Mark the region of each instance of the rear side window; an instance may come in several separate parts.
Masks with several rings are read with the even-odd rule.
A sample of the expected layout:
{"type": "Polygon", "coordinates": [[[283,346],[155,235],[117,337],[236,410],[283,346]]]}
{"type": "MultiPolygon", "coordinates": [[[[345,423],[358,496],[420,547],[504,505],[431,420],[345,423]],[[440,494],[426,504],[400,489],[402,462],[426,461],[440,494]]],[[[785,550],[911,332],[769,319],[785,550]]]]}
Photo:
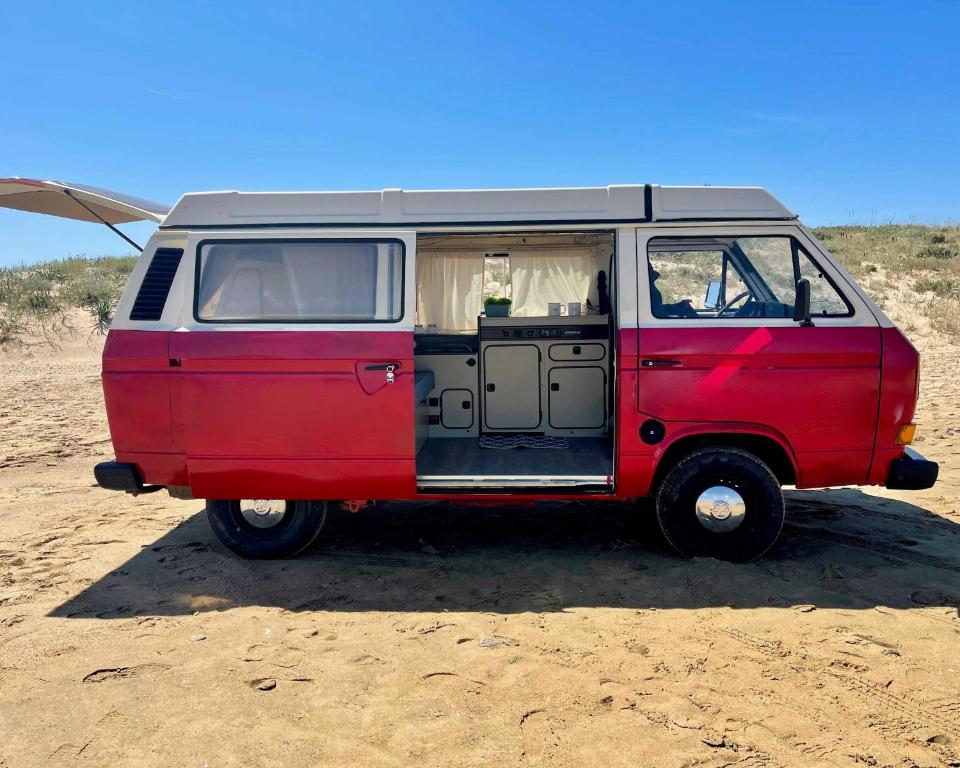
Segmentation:
{"type": "Polygon", "coordinates": [[[823,317],[839,317],[852,315],[852,309],[837,287],[795,239],[783,235],[735,238],[652,238],[648,247],[648,272],[652,312],[655,317],[666,319],[692,319],[791,318],[796,297],[796,286],[799,279],[807,278],[811,285],[811,315],[823,317]]]}
{"type": "Polygon", "coordinates": [[[403,274],[403,243],[396,240],[371,241],[361,240],[335,241],[277,240],[231,241],[207,241],[199,244],[195,312],[196,320],[208,322],[395,322],[402,318],[403,274]]]}

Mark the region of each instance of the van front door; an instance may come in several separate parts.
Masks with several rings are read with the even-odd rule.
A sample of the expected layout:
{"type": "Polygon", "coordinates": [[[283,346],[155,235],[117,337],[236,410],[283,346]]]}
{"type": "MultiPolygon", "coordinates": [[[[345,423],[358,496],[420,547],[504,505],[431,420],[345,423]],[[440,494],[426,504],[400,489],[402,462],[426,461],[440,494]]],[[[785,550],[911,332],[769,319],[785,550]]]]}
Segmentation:
{"type": "Polygon", "coordinates": [[[881,341],[878,321],[840,271],[833,267],[798,227],[755,226],[638,230],[638,341],[637,406],[642,419],[655,419],[667,425],[665,445],[678,436],[716,432],[743,432],[766,435],[792,451],[799,467],[798,485],[807,487],[865,482],[872,454],[880,380],[881,341]],[[793,321],[796,285],[803,278],[811,284],[811,324],[793,321]]]}
{"type": "Polygon", "coordinates": [[[413,497],[415,489],[413,332],[415,232],[331,233],[225,231],[190,236],[186,253],[196,260],[191,298],[170,345],[175,440],[186,454],[191,490],[197,498],[358,499],[413,497]]]}

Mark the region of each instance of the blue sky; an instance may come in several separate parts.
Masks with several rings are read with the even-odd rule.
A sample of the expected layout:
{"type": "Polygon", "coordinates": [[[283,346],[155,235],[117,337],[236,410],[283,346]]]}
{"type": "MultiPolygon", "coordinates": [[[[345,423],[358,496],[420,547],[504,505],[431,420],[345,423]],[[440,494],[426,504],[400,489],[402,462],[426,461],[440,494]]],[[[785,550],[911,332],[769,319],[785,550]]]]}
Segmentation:
{"type": "MultiPolygon", "coordinates": [[[[259,190],[601,185],[613,183],[764,185],[810,223],[960,220],[960,2],[695,2],[619,3],[351,2],[107,3],[3,3],[4,59],[0,111],[0,175],[60,179],[100,186],[172,203],[185,191],[212,189],[259,190]]],[[[0,265],[83,254],[123,253],[127,247],[103,227],[0,209],[0,265]]],[[[144,241],[151,228],[138,224],[127,230],[144,241]]]]}

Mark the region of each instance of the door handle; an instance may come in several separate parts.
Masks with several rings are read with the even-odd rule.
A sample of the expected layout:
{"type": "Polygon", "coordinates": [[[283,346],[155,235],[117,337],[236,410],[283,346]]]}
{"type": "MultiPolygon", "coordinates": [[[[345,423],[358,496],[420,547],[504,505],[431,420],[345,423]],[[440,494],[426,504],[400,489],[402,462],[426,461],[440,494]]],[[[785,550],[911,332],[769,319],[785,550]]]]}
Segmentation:
{"type": "Polygon", "coordinates": [[[662,367],[674,367],[682,365],[682,361],[675,359],[666,360],[660,359],[643,359],[641,362],[641,367],[647,368],[662,367]]]}
{"type": "Polygon", "coordinates": [[[365,365],[365,370],[370,371],[377,371],[381,370],[385,371],[385,380],[387,385],[395,383],[395,372],[401,368],[400,363],[386,363],[382,364],[365,365]]]}

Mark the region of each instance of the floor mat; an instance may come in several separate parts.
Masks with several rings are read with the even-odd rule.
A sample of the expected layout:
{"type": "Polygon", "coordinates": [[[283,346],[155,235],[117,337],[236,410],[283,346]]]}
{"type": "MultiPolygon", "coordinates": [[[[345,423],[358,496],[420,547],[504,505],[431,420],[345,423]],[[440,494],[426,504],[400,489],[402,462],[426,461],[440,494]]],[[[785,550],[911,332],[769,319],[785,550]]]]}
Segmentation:
{"type": "Polygon", "coordinates": [[[479,447],[495,449],[534,448],[556,449],[565,450],[569,448],[569,443],[566,437],[556,436],[511,435],[484,435],[479,437],[479,447]]]}

